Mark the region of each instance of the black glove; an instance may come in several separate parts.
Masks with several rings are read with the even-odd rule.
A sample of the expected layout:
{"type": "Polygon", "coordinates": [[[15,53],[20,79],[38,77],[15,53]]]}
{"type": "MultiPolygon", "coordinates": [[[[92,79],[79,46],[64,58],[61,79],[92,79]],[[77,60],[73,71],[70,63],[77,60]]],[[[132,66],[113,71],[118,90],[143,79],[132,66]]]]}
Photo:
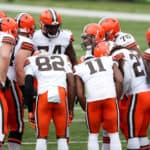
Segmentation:
{"type": "Polygon", "coordinates": [[[6,89],[10,87],[11,87],[11,82],[7,76],[5,83],[5,87],[6,89]]]}

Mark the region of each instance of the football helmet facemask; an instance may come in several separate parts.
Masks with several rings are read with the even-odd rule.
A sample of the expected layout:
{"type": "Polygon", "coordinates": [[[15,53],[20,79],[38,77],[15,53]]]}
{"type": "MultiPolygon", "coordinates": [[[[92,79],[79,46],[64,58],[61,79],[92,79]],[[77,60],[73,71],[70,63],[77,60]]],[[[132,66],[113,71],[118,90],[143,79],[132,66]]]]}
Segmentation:
{"type": "Polygon", "coordinates": [[[34,19],[30,14],[26,13],[21,13],[17,15],[15,19],[18,24],[18,33],[21,33],[25,35],[26,36],[31,38],[32,37],[35,30],[35,20],[34,19]]]}
{"type": "Polygon", "coordinates": [[[41,13],[40,18],[41,29],[44,35],[45,35],[50,38],[54,38],[58,36],[60,31],[60,27],[62,22],[62,19],[60,13],[56,11],[53,9],[47,9],[45,10],[41,13]]]}
{"type": "Polygon", "coordinates": [[[87,24],[83,29],[83,31],[81,35],[82,42],[81,43],[82,48],[86,50],[89,49],[93,50],[93,49],[97,44],[99,42],[104,40],[104,31],[102,27],[95,23],[90,23],[92,24],[87,24]]]}

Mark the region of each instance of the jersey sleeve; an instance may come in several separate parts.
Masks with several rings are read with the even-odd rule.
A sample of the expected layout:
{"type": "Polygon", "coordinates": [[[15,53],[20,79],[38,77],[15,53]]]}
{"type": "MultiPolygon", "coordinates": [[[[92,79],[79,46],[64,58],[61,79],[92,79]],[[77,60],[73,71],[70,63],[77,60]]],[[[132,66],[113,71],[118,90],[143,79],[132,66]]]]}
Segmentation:
{"type": "Polygon", "coordinates": [[[34,47],[32,43],[26,42],[24,42],[22,43],[20,48],[23,49],[30,51],[34,51],[34,47]]]}
{"type": "Polygon", "coordinates": [[[35,48],[34,47],[33,41],[29,38],[21,36],[19,38],[19,48],[22,49],[33,52],[35,48]]]}
{"type": "Polygon", "coordinates": [[[24,64],[24,67],[25,75],[33,75],[34,77],[34,71],[32,67],[32,65],[29,58],[27,59],[26,60],[24,64]]]}
{"type": "Polygon", "coordinates": [[[11,45],[15,45],[16,41],[15,40],[12,36],[7,36],[6,34],[4,37],[3,35],[2,42],[2,43],[11,44],[11,45]]]}
{"type": "Polygon", "coordinates": [[[149,60],[150,62],[150,49],[146,49],[148,50],[145,50],[143,56],[145,60],[149,60]]]}

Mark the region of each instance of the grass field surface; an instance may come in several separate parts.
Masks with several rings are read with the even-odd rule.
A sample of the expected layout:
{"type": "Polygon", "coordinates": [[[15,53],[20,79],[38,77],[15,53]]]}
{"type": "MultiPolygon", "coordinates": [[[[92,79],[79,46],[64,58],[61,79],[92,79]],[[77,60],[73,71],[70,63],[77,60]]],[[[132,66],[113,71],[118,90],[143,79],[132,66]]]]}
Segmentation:
{"type": "MultiPolygon", "coordinates": [[[[47,6],[52,7],[60,7],[85,9],[98,10],[121,11],[127,12],[150,13],[150,4],[146,4],[142,3],[138,4],[134,3],[120,3],[114,2],[110,3],[106,2],[98,2],[74,1],[44,0],[42,2],[39,0],[31,0],[33,1],[27,0],[22,1],[18,0],[14,0],[15,5],[16,4],[41,5],[47,7],[47,6]]],[[[75,104],[75,115],[74,120],[71,127],[70,128],[70,145],[69,143],[70,150],[86,150],[87,148],[87,142],[88,134],[86,126],[84,113],[77,104],[76,106],[75,104]]],[[[62,16],[63,20],[62,28],[71,30],[73,33],[75,39],[74,44],[78,58],[82,55],[84,54],[84,52],[81,48],[80,44],[81,40],[80,36],[82,32],[83,28],[87,23],[98,22],[100,18],[98,20],[97,18],[75,17],[62,16]]],[[[144,22],[124,21],[120,20],[121,27],[122,31],[132,33],[135,37],[141,48],[143,50],[147,48],[147,44],[145,40],[145,35],[146,31],[150,26],[150,22],[144,22]]],[[[36,142],[34,130],[30,127],[28,122],[27,119],[27,113],[25,109],[25,129],[23,139],[23,143],[21,149],[24,150],[34,150],[35,148],[35,142],[36,142]]],[[[56,150],[57,146],[55,136],[55,132],[53,124],[52,124],[50,128],[48,142],[48,149],[51,150],[56,150]]],[[[122,134],[120,132],[121,143],[122,141],[123,150],[127,149],[126,148],[126,143],[124,138],[122,134]]],[[[39,16],[36,14],[31,14],[35,17],[37,29],[39,28],[39,16]]],[[[17,13],[7,12],[6,12],[8,16],[15,17],[17,13]]],[[[101,144],[102,136],[100,131],[99,142],[101,146],[101,144]]],[[[7,150],[7,140],[6,138],[5,149],[6,150],[7,150]]],[[[0,0],[0,4],[1,3],[7,2],[4,0],[0,0]]]]}

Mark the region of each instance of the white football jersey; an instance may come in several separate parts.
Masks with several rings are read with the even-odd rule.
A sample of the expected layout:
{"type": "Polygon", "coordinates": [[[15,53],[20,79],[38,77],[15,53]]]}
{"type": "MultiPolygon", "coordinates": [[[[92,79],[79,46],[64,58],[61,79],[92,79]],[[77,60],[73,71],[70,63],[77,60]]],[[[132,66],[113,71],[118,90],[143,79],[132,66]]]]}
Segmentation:
{"type": "Polygon", "coordinates": [[[15,61],[15,56],[18,50],[22,49],[30,51],[33,51],[34,49],[33,43],[31,39],[23,36],[18,36],[17,42],[15,46],[12,51],[10,63],[8,70],[8,71],[7,75],[10,80],[15,80],[16,82],[16,75],[15,68],[15,64],[14,59],[15,61]]]}
{"type": "Polygon", "coordinates": [[[51,54],[65,54],[65,51],[69,44],[72,39],[72,32],[68,30],[60,30],[60,31],[59,35],[55,38],[49,38],[44,35],[41,30],[37,30],[34,34],[33,37],[33,41],[36,49],[39,50],[43,49],[47,51],[51,54]]]}
{"type": "Polygon", "coordinates": [[[58,86],[66,88],[66,77],[67,73],[72,73],[71,64],[67,56],[63,54],[49,55],[46,51],[45,53],[43,52],[38,55],[29,57],[27,60],[27,64],[24,69],[25,69],[25,74],[28,75],[32,75],[36,77],[38,84],[38,94],[41,94],[47,91],[51,91],[48,93],[53,94],[54,91],[57,91],[55,90],[53,90],[58,88],[58,86]]]}
{"type": "MultiPolygon", "coordinates": [[[[117,50],[113,53],[113,57],[114,56],[118,54],[123,54],[124,56],[124,58],[123,58],[127,64],[123,69],[124,69],[124,73],[129,72],[126,74],[131,77],[130,84],[128,88],[127,90],[126,88],[126,95],[128,95],[135,94],[140,92],[149,91],[150,89],[150,84],[148,84],[147,79],[147,75],[145,70],[145,66],[144,65],[143,60],[138,54],[135,50],[130,50],[123,48],[124,49],[117,50]]],[[[124,86],[126,86],[125,84],[124,86]]]]}
{"type": "Polygon", "coordinates": [[[104,57],[96,58],[92,58],[80,64],[75,66],[75,75],[78,75],[83,80],[85,87],[85,91],[87,103],[88,102],[94,101],[101,100],[109,98],[113,98],[116,97],[115,83],[114,82],[113,70],[112,68],[114,63],[111,56],[102,56],[104,57]]]}

